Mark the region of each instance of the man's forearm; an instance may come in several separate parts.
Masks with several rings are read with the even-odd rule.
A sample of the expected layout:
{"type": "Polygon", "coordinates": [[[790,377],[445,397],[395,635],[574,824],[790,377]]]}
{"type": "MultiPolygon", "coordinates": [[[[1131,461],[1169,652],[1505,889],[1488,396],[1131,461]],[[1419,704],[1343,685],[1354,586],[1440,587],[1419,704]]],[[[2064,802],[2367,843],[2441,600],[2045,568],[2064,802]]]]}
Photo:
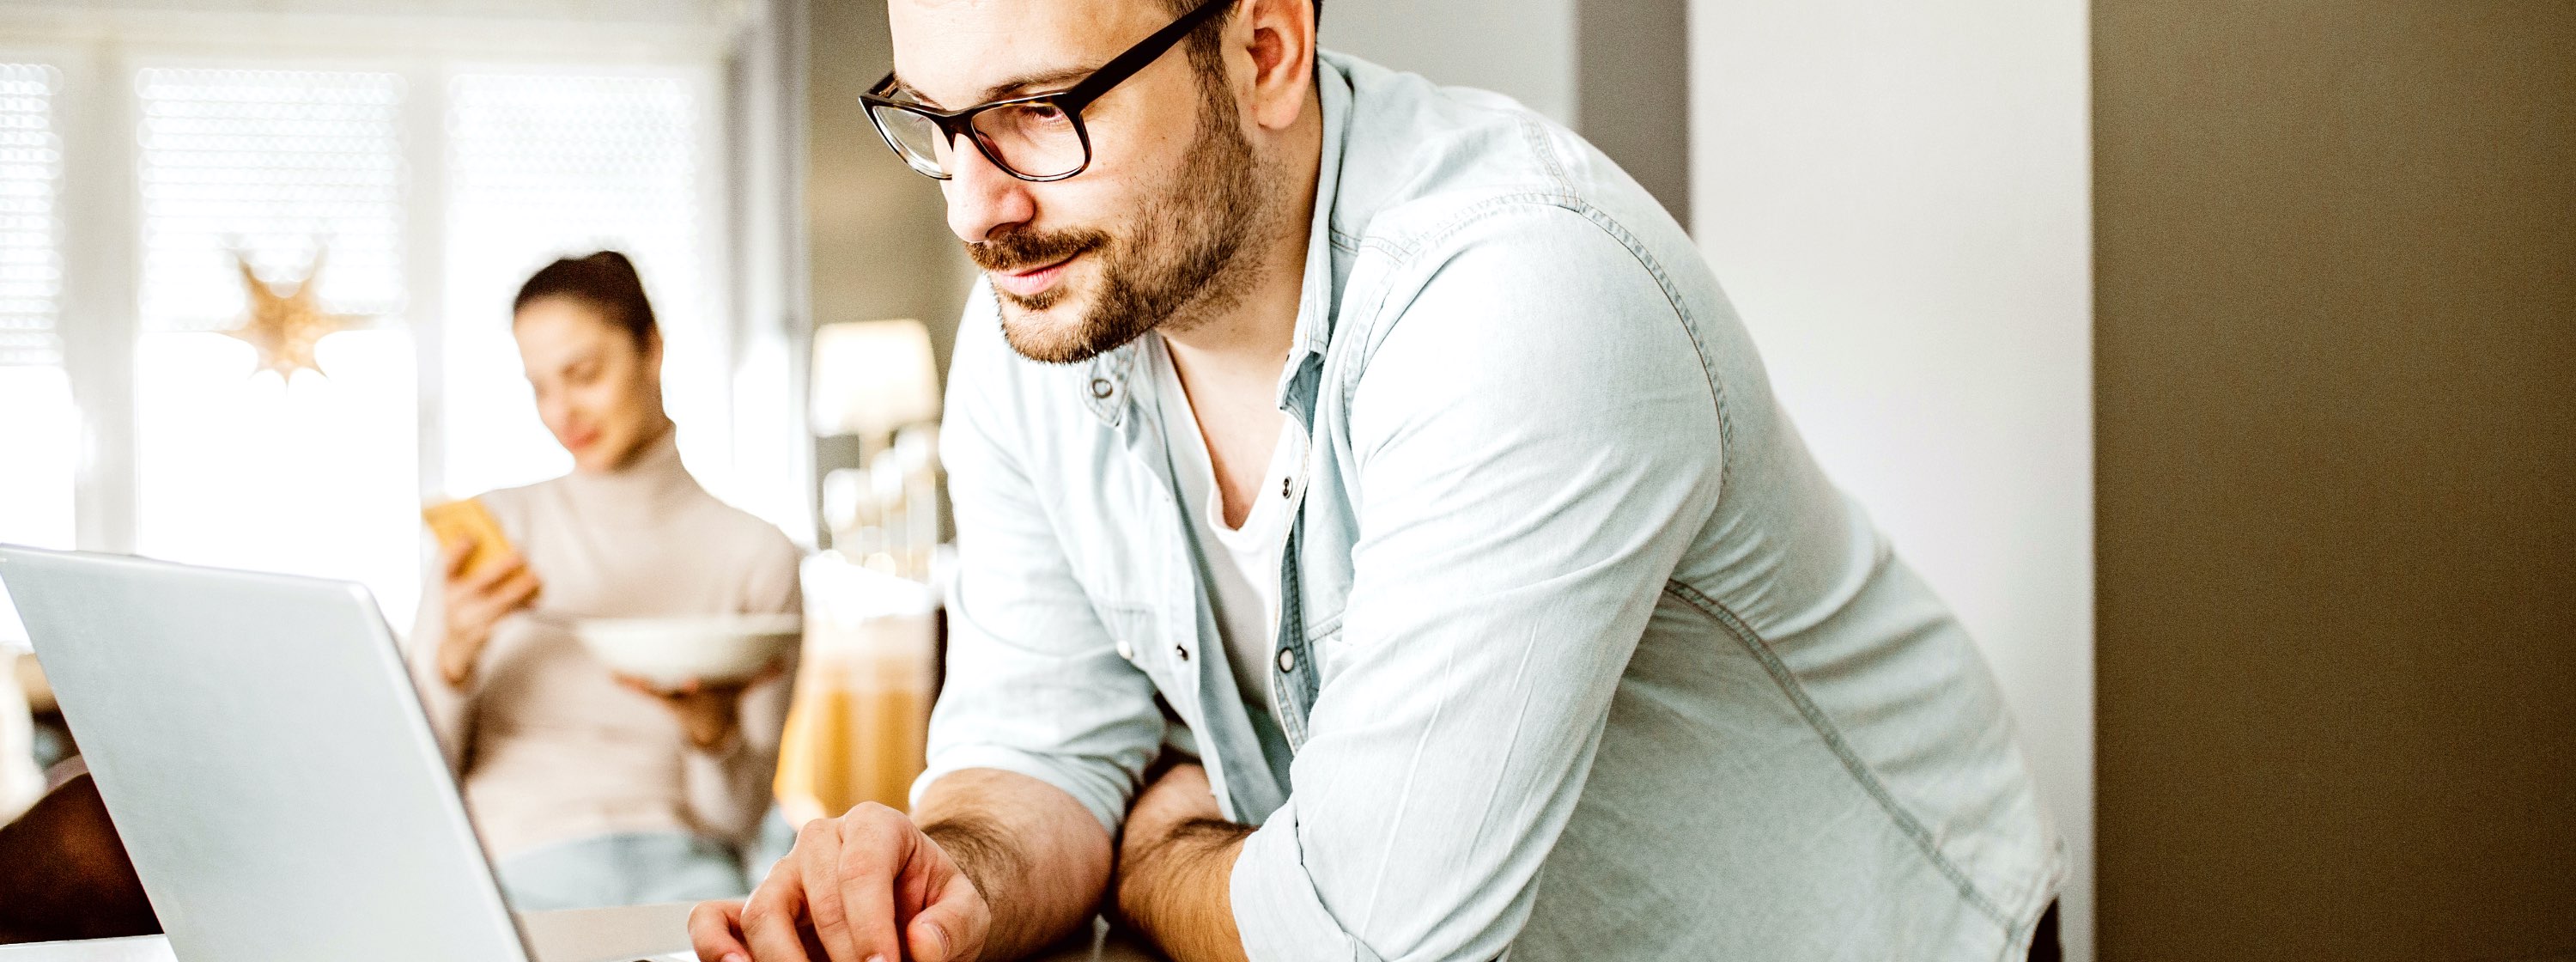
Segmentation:
{"type": "Polygon", "coordinates": [[[1241,962],[1247,958],[1232,911],[1230,876],[1244,840],[1254,829],[1224,820],[1203,768],[1195,763],[1173,764],[1142,791],[1129,811],[1119,849],[1116,894],[1119,912],[1177,962],[1241,962]]]}
{"type": "Polygon", "coordinates": [[[991,909],[992,920],[983,955],[987,959],[1014,959],[1066,936],[1090,918],[1108,885],[1111,865],[1111,837],[1085,807],[1061,790],[1026,775],[990,769],[970,769],[951,774],[932,784],[911,818],[958,863],[991,909]]]}
{"type": "Polygon", "coordinates": [[[1141,825],[1131,817],[1116,885],[1119,911],[1176,962],[1243,962],[1247,957],[1232,911],[1230,888],[1233,865],[1251,828],[1212,818],[1194,817],[1166,826],[1141,825]]]}

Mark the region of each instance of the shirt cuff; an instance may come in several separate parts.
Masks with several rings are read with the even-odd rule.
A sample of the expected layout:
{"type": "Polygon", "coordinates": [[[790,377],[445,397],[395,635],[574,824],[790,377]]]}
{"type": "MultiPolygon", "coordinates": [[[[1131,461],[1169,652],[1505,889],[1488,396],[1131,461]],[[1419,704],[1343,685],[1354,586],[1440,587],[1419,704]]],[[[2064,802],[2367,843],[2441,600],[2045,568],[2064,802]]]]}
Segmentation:
{"type": "Polygon", "coordinates": [[[960,746],[940,752],[913,784],[908,798],[916,811],[929,786],[941,778],[965,769],[995,769],[1029,776],[1066,792],[1092,813],[1115,839],[1136,789],[1122,768],[1105,761],[1072,759],[998,746],[960,746]]]}
{"type": "Polygon", "coordinates": [[[1346,931],[1322,902],[1303,863],[1295,798],[1291,798],[1242,843],[1229,880],[1232,909],[1247,957],[1253,962],[1384,962],[1376,952],[1346,931]]]}

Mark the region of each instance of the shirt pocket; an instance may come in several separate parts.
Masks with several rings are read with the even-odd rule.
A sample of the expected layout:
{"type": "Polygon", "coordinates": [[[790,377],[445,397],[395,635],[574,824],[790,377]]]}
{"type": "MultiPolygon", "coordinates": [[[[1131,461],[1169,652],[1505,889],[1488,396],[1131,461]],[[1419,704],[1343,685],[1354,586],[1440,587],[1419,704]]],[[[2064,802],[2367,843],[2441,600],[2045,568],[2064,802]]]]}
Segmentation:
{"type": "Polygon", "coordinates": [[[1181,678],[1170,643],[1162,629],[1161,620],[1153,608],[1143,605],[1107,603],[1095,603],[1095,610],[1119,656],[1146,673],[1167,700],[1181,678]]]}

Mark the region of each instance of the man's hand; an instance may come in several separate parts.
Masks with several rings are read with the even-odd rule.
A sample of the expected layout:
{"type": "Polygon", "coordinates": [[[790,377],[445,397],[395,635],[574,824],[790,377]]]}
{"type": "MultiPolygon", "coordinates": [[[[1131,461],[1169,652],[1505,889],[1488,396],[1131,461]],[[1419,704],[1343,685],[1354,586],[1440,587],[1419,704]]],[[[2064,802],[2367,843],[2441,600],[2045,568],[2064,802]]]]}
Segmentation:
{"type": "Polygon", "coordinates": [[[1247,958],[1232,913],[1230,894],[1232,867],[1250,828],[1225,821],[1202,765],[1185,763],[1174,766],[1146,787],[1131,807],[1120,844],[1119,861],[1113,884],[1119,912],[1177,962],[1238,962],[1247,958]]]}
{"type": "Polygon", "coordinates": [[[541,590],[541,582],[520,557],[510,555],[473,573],[464,570],[473,545],[458,542],[442,552],[445,573],[443,593],[445,633],[438,643],[437,662],[442,676],[451,687],[462,687],[469,681],[495,626],[502,618],[531,605],[541,590]]]}
{"type": "Polygon", "coordinates": [[[691,914],[692,947],[704,962],[960,962],[981,958],[1014,958],[1085,929],[1108,883],[1112,851],[1108,832],[1079,802],[1062,790],[1028,775],[990,769],[969,769],[948,774],[926,787],[911,818],[879,804],[862,804],[840,818],[810,821],[789,853],[747,901],[703,903],[691,914]]]}
{"type": "Polygon", "coordinates": [[[817,819],[805,825],[790,855],[779,863],[747,901],[704,902],[692,912],[688,925],[693,946],[703,962],[963,962],[981,956],[993,917],[978,888],[942,846],[901,813],[874,803],[864,803],[838,819],[817,819]]]}

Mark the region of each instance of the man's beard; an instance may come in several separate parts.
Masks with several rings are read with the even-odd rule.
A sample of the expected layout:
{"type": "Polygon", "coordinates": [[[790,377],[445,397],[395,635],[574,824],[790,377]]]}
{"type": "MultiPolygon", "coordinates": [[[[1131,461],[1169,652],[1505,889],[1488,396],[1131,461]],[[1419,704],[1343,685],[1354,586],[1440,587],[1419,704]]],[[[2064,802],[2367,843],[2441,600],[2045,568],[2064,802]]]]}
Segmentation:
{"type": "Polygon", "coordinates": [[[1257,163],[1229,91],[1216,86],[1203,101],[1201,129],[1180,173],[1144,200],[1121,234],[1095,229],[1037,233],[1015,228],[966,245],[969,257],[985,271],[1018,271],[1090,253],[1097,262],[1097,291],[1083,316],[1055,327],[1012,314],[1041,312],[1058,305],[1069,295],[1064,282],[1034,296],[1023,297],[994,289],[1002,310],[1004,339],[1021,355],[1041,363],[1074,365],[1122,346],[1160,327],[1185,329],[1210,312],[1230,305],[1250,282],[1235,262],[1246,237],[1255,237],[1265,208],[1257,163]]]}

